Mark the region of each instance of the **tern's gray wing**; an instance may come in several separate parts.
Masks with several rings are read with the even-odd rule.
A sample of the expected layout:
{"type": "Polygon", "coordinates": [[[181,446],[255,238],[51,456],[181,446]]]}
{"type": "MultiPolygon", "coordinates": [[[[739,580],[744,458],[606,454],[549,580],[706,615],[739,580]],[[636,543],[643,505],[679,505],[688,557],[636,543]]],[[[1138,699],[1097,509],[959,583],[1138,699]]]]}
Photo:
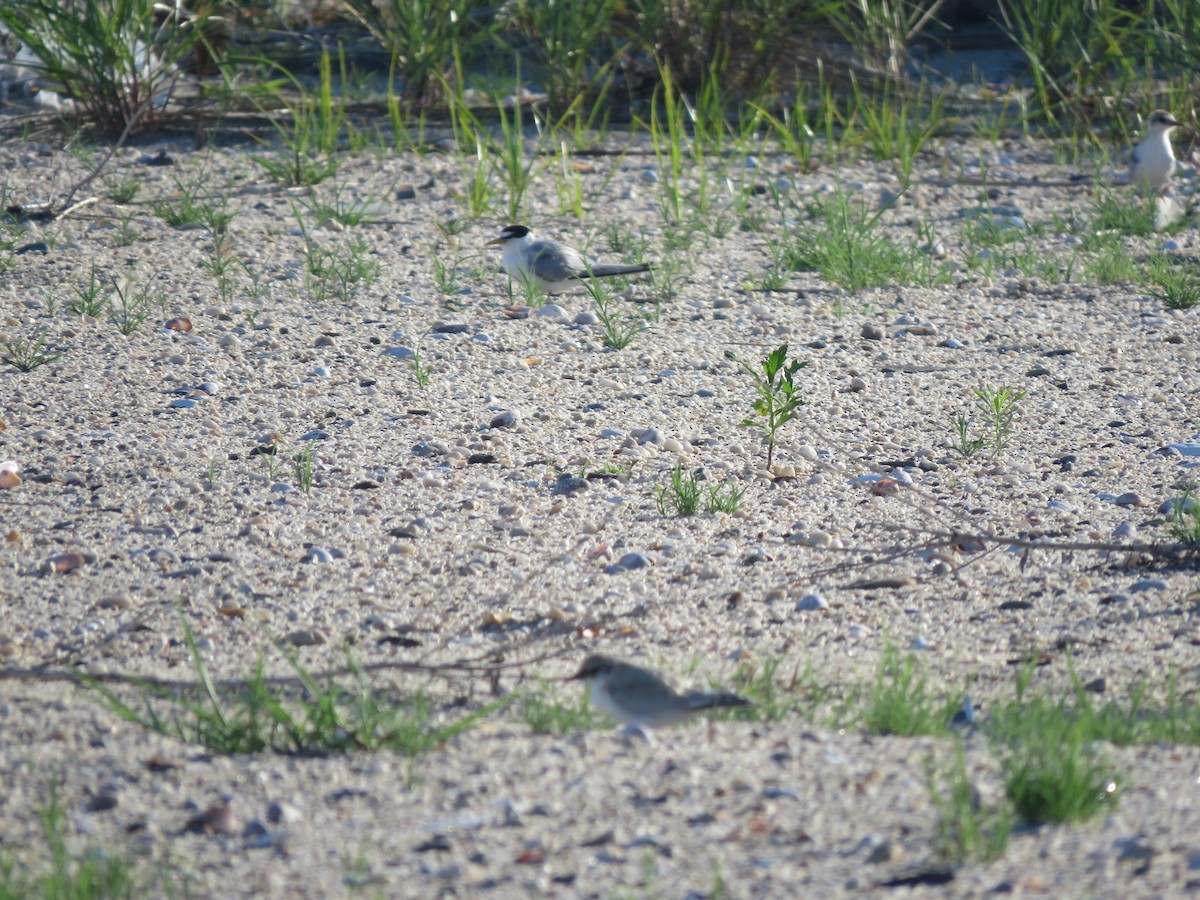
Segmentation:
{"type": "Polygon", "coordinates": [[[535,275],[547,282],[559,282],[579,278],[582,274],[586,274],[586,267],[582,257],[577,251],[560,242],[549,240],[539,240],[530,245],[531,267],[535,275]]]}

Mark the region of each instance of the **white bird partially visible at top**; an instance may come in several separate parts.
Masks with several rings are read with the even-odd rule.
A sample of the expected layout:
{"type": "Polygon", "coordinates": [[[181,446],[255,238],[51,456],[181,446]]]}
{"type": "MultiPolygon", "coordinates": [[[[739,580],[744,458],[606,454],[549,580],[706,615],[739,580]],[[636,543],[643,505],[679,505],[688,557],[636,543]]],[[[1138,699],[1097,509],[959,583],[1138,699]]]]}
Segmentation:
{"type": "Polygon", "coordinates": [[[1162,194],[1175,168],[1175,158],[1170,140],[1170,131],[1181,124],[1166,111],[1156,110],[1149,118],[1146,134],[1133,150],[1129,171],[1129,182],[1143,194],[1162,194]]]}
{"type": "Polygon", "coordinates": [[[650,265],[645,263],[630,265],[607,265],[589,264],[577,250],[557,241],[536,239],[527,226],[511,225],[504,229],[499,237],[488,242],[488,246],[503,245],[501,265],[510,276],[519,281],[527,281],[549,294],[556,294],[581,285],[584,279],[634,274],[649,271],[650,265]]]}

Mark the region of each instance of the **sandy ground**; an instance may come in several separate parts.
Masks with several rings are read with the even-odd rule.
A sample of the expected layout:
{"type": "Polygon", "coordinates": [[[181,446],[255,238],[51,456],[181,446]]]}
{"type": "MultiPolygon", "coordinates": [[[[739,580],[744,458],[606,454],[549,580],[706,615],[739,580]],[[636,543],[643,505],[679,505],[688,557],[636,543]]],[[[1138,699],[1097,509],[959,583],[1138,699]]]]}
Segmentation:
{"type": "MultiPolygon", "coordinates": [[[[666,250],[650,149],[579,158],[587,215],[560,216],[552,162],[537,170],[528,224],[610,263],[609,226],[647,238],[649,258],[684,260],[678,295],[627,349],[605,349],[585,292],[557,297],[562,315],[517,317],[487,242],[506,223],[501,193],[492,215],[458,221],[462,171],[453,157],[434,153],[347,158],[335,179],[341,202],[368,203],[375,219],[347,230],[304,213],[309,239],[330,252],[358,239],[381,274],[349,295],[318,298],[304,277],[305,240],[292,209],[304,194],[272,186],[244,145],[200,152],[169,135],[120,151],[89,190],[101,200],[58,222],[25,225],[14,266],[0,275],[1,330],[10,341],[44,333],[63,358],[28,373],[0,372],[0,459],[17,461],[22,484],[0,492],[6,538],[0,545],[0,766],[0,850],[23,862],[44,853],[37,816],[56,782],[73,848],[148,857],[144,873],[169,871],[196,896],[836,896],[888,889],[898,896],[1162,897],[1200,885],[1199,753],[1191,747],[1110,748],[1120,804],[1083,825],[1018,830],[1004,856],[939,879],[927,768],[950,764],[953,740],[881,738],[795,713],[779,720],[696,722],[632,744],[610,729],[537,735],[511,705],[417,759],[382,753],[223,756],[122,722],[79,686],[38,676],[39,667],[194,681],[184,622],[214,678],[291,674],[279,638],[315,673],[343,666],[348,646],[383,697],[426,695],[439,722],[540,684],[572,704],[581,688],[559,683],[592,651],[651,665],[679,685],[731,684],[736,668],[781,658],[782,682],[806,668],[836,695],[869,681],[887,644],[915,652],[935,692],[970,692],[985,719],[989,703],[1011,696],[1019,661],[1038,659],[1034,687],[1061,691],[1073,668],[1116,701],[1144,681],[1158,697],[1174,670],[1186,697],[1195,686],[1195,570],[1136,564],[1140,555],[1096,549],[1038,549],[931,540],[949,532],[1094,546],[1167,540],[1158,508],[1194,476],[1197,433],[1197,314],[1171,312],[1139,286],[1049,281],[998,264],[991,278],[965,269],[964,223],[981,208],[1041,232],[1025,240],[1045,259],[1071,260],[1080,242],[1060,227],[1069,213],[1086,222],[1095,204],[1089,183],[1068,181],[1049,144],[944,145],[881,226],[907,246],[936,240],[958,270],[949,285],[842,292],[814,274],[793,275],[779,292],[754,291],[781,227],[765,192],[749,200],[771,229],[698,236],[688,250],[666,250]],[[765,472],[765,444],[739,423],[751,412],[752,383],[725,353],[751,361],[785,341],[809,365],[796,376],[809,405],[781,431],[774,473],[765,472]],[[952,453],[950,417],[983,384],[1027,391],[1011,445],[997,460],[952,453]],[[249,271],[224,298],[211,272],[214,237],[202,227],[168,228],[150,207],[197,183],[229,201],[229,250],[249,271]],[[98,278],[131,276],[156,299],[132,335],[65,309],[94,266],[98,278]],[[662,516],[653,495],[677,462],[745,488],[736,514],[662,516]],[[104,188],[135,179],[141,191],[126,207],[104,198],[104,188]],[[302,491],[291,456],[311,448],[312,490],[302,491]],[[433,258],[457,271],[457,294],[442,296],[433,258]],[[402,349],[418,346],[430,383],[420,387],[402,349]],[[226,806],[209,832],[188,822],[226,806]]],[[[826,197],[839,180],[873,207],[898,185],[887,164],[827,164],[808,174],[766,149],[730,166],[729,181],[826,197]]],[[[60,198],[87,171],[79,156],[12,136],[0,149],[8,202],[60,198]]],[[[966,738],[967,770],[985,798],[1000,791],[995,758],[982,732],[966,738]]],[[[1175,234],[1173,253],[1196,255],[1196,231],[1175,234]]],[[[1139,257],[1165,241],[1129,240],[1139,257]]],[[[650,308],[616,300],[623,315],[650,308]]]]}

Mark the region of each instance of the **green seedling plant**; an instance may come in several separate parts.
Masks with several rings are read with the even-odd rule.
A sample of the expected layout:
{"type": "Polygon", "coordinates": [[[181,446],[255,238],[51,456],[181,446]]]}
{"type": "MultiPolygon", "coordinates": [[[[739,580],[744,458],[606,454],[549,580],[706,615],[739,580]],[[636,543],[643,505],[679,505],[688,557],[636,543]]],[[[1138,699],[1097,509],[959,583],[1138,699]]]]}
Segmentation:
{"type": "Polygon", "coordinates": [[[577,700],[564,700],[558,691],[554,689],[545,681],[539,681],[538,688],[523,692],[517,702],[517,713],[529,726],[534,733],[565,735],[595,730],[603,725],[604,719],[589,703],[586,690],[577,694],[577,700]]]}
{"type": "Polygon", "coordinates": [[[117,216],[116,230],[113,237],[114,245],[118,247],[129,247],[141,238],[142,234],[133,224],[134,213],[131,211],[117,216]]]}
{"type": "Polygon", "coordinates": [[[592,299],[593,306],[602,328],[601,343],[607,348],[618,350],[628,347],[645,328],[646,322],[642,316],[624,314],[613,309],[614,298],[608,287],[597,278],[588,278],[584,283],[592,299]]]}
{"type": "Polygon", "coordinates": [[[63,356],[62,352],[49,351],[47,336],[42,332],[35,339],[28,341],[16,339],[4,341],[0,362],[10,366],[21,372],[29,373],[42,366],[56,361],[63,356]]]}
{"type": "Polygon", "coordinates": [[[168,225],[174,227],[197,224],[202,225],[215,235],[224,232],[235,216],[236,210],[230,209],[227,199],[223,196],[217,202],[204,194],[207,189],[206,176],[203,172],[190,179],[174,177],[175,195],[173,199],[151,201],[151,210],[168,225]]]}
{"type": "Polygon", "coordinates": [[[985,438],[971,436],[971,419],[962,410],[956,410],[950,419],[953,431],[951,442],[951,448],[965,458],[973,457],[982,451],[988,445],[985,438]]]}
{"type": "Polygon", "coordinates": [[[1012,828],[1012,809],[1006,802],[992,808],[983,806],[973,788],[966,766],[963,746],[960,740],[956,744],[954,760],[946,769],[939,771],[931,758],[927,763],[926,772],[930,798],[938,814],[933,852],[937,861],[956,866],[971,862],[985,862],[1001,857],[1007,848],[1012,828]]]}
{"type": "Polygon", "coordinates": [[[961,707],[961,697],[956,699],[937,698],[930,693],[924,672],[919,668],[914,653],[902,655],[890,641],[885,646],[875,679],[868,692],[866,707],[863,714],[863,724],[868,733],[884,735],[915,736],[920,735],[941,736],[948,733],[948,724],[955,710],[961,707]]]}
{"type": "Polygon", "coordinates": [[[74,831],[69,815],[60,798],[58,783],[52,780],[48,784],[48,800],[37,812],[49,857],[39,872],[23,866],[7,853],[0,854],[0,900],[25,900],[29,898],[57,898],[64,900],[114,900],[153,893],[132,861],[124,855],[93,846],[82,853],[73,852],[68,845],[74,831]]]}
{"type": "Polygon", "coordinates": [[[512,700],[507,697],[444,724],[435,724],[426,698],[421,695],[400,702],[374,692],[366,672],[352,655],[347,654],[348,684],[339,683],[331,676],[319,679],[302,664],[294,648],[282,646],[299,687],[285,690],[266,676],[262,656],[241,686],[229,687],[213,681],[189,626],[184,622],[184,634],[196,678],[192,690],[169,689],[149,681],[138,685],[139,700],[130,702],[105,684],[83,677],[98,703],[128,723],[224,754],[272,752],[285,753],[315,753],[389,750],[408,757],[418,756],[461,733],[512,700]]]}
{"type": "Polygon", "coordinates": [[[293,456],[293,461],[297,483],[300,490],[307,495],[311,493],[314,480],[313,451],[311,447],[306,448],[293,456]]]}
{"type": "Polygon", "coordinates": [[[1014,434],[1019,416],[1019,403],[1026,395],[1026,391],[1014,391],[1008,386],[995,387],[990,385],[973,389],[974,404],[976,413],[983,423],[983,435],[974,436],[971,429],[972,419],[960,410],[952,414],[951,422],[953,430],[950,447],[964,457],[973,457],[986,448],[991,450],[991,458],[996,459],[1007,449],[1014,434]]]}
{"type": "Polygon", "coordinates": [[[1181,310],[1192,309],[1200,305],[1200,280],[1190,266],[1172,264],[1170,260],[1158,257],[1147,266],[1147,273],[1157,289],[1150,292],[1150,295],[1161,301],[1167,308],[1181,310]]]}
{"type": "Polygon", "coordinates": [[[1070,713],[1059,704],[1025,701],[1019,709],[1014,705],[1005,710],[993,711],[991,735],[998,743],[1006,794],[1019,820],[1029,824],[1060,823],[1081,821],[1114,808],[1119,798],[1119,778],[1110,762],[1098,748],[1097,740],[1086,732],[1086,719],[1070,713]]]}
{"type": "Polygon", "coordinates": [[[273,62],[268,63],[284,76],[282,82],[275,82],[268,86],[274,105],[282,105],[287,111],[284,122],[274,116],[269,117],[282,147],[274,156],[251,156],[252,160],[272,179],[286,186],[308,186],[317,184],[335,175],[341,166],[340,138],[344,129],[353,146],[356,135],[347,121],[344,102],[340,99],[335,103],[334,96],[331,59],[327,49],[323,49],[319,59],[319,84],[316,93],[310,92],[286,69],[273,62]],[[283,86],[290,82],[289,90],[286,94],[283,86]]]}
{"type": "Polygon", "coordinates": [[[882,287],[898,283],[910,283],[921,270],[916,246],[900,246],[878,226],[886,207],[871,214],[862,200],[854,200],[839,186],[832,198],[815,203],[810,210],[812,220],[798,230],[789,246],[788,262],[793,271],[816,271],[830,281],[853,293],[872,287],[882,287]]]}
{"type": "Polygon", "coordinates": [[[731,351],[725,351],[725,357],[734,362],[751,376],[757,397],[753,404],[755,415],[745,418],[740,424],[744,427],[756,429],[766,438],[768,446],[766,463],[767,469],[771,469],[779,430],[788,422],[795,418],[805,401],[796,388],[794,377],[799,370],[807,365],[806,361],[787,360],[789,346],[785,343],[761,359],[757,368],[743,362],[731,351]]]}
{"type": "Polygon", "coordinates": [[[680,463],[672,468],[667,485],[657,487],[654,492],[656,507],[660,515],[673,515],[683,517],[695,515],[702,507],[707,514],[734,513],[740,508],[745,489],[732,480],[727,479],[718,484],[705,481],[699,472],[685,469],[680,463]]]}
{"type": "Polygon", "coordinates": [[[107,301],[108,318],[123,336],[130,336],[147,321],[151,313],[150,306],[156,299],[149,282],[137,283],[131,274],[119,280],[114,278],[111,282],[113,290],[107,301]]]}
{"type": "Polygon", "coordinates": [[[576,168],[571,158],[570,145],[564,140],[559,140],[555,169],[555,189],[560,215],[572,215],[578,219],[582,219],[585,211],[584,202],[584,184],[582,175],[576,168]]]}
{"type": "Polygon", "coordinates": [[[1028,393],[1024,391],[1014,391],[1007,386],[994,387],[986,384],[983,388],[975,388],[976,407],[983,416],[987,433],[986,439],[991,450],[993,459],[998,458],[1008,447],[1015,432],[1015,426],[1019,416],[1018,404],[1028,393]]]}
{"type": "Polygon", "coordinates": [[[943,127],[945,93],[922,85],[914,96],[910,96],[906,83],[889,77],[885,79],[882,90],[871,90],[869,94],[859,85],[858,79],[852,77],[852,90],[867,143],[877,159],[891,161],[903,192],[909,188],[917,157],[928,143],[943,127]]]}
{"type": "Polygon", "coordinates": [[[1092,221],[1092,230],[1099,233],[1111,232],[1119,235],[1141,237],[1152,235],[1155,231],[1155,214],[1153,204],[1136,203],[1130,198],[1123,197],[1114,191],[1101,189],[1097,191],[1092,221]]]}
{"type": "Polygon", "coordinates": [[[1169,533],[1178,542],[1194,548],[1200,546],[1200,502],[1196,499],[1194,486],[1188,484],[1181,497],[1174,499],[1171,505],[1167,521],[1169,533]]]}
{"type": "Polygon", "coordinates": [[[304,197],[300,202],[304,209],[308,211],[315,222],[333,221],[347,228],[355,227],[375,221],[377,217],[376,212],[383,207],[378,201],[365,201],[344,197],[342,185],[334,183],[333,196],[327,199],[317,192],[314,186],[310,186],[304,197]]]}
{"type": "Polygon", "coordinates": [[[430,384],[431,378],[431,370],[425,361],[420,349],[419,342],[414,342],[412,349],[412,357],[406,362],[413,376],[414,380],[419,387],[424,388],[430,384]]]}
{"type": "Polygon", "coordinates": [[[518,222],[523,220],[525,196],[535,178],[534,168],[538,158],[537,152],[527,153],[524,139],[523,108],[521,103],[512,104],[511,114],[502,99],[496,98],[495,103],[501,131],[500,140],[494,141],[491,151],[492,158],[496,160],[496,168],[507,188],[507,222],[518,222]]]}
{"type": "Polygon", "coordinates": [[[129,204],[135,200],[141,188],[141,182],[134,177],[130,176],[111,182],[105,196],[112,202],[119,205],[129,204]]]}
{"type": "Polygon", "coordinates": [[[93,262],[90,267],[88,284],[84,285],[77,285],[72,287],[73,297],[66,301],[65,306],[68,311],[76,315],[87,316],[98,319],[103,313],[107,303],[107,299],[103,294],[103,281],[97,277],[95,265],[93,262]]]}

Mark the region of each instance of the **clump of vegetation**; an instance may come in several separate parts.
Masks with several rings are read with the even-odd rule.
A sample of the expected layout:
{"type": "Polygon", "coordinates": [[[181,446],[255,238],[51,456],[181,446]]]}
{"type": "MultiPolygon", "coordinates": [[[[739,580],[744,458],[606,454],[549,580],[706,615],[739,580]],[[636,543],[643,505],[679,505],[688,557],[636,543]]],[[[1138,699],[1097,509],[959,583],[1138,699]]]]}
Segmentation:
{"type": "Polygon", "coordinates": [[[165,6],[152,0],[87,0],[66,4],[51,0],[23,0],[19,3],[0,3],[0,23],[29,49],[38,62],[34,67],[40,81],[72,98],[92,124],[110,137],[151,127],[166,109],[173,82],[179,77],[178,64],[202,43],[206,13],[185,13],[182,6],[165,6]]]}
{"type": "Polygon", "coordinates": [[[950,447],[965,457],[971,457],[990,447],[993,460],[997,458],[1007,449],[1015,432],[1019,413],[1018,403],[1026,396],[1026,391],[1014,391],[1008,386],[995,387],[986,385],[974,390],[975,408],[983,424],[983,433],[977,437],[972,434],[972,419],[960,410],[955,412],[951,419],[953,434],[950,447]]]}
{"type": "Polygon", "coordinates": [[[3,343],[4,352],[0,356],[0,361],[22,372],[30,372],[44,365],[60,359],[64,353],[49,350],[47,336],[41,332],[35,339],[26,341],[18,339],[8,340],[3,343]]]}
{"type": "Polygon", "coordinates": [[[674,515],[684,517],[695,515],[701,508],[707,513],[712,514],[720,512],[733,513],[739,509],[745,489],[731,480],[725,480],[718,484],[705,481],[699,472],[685,469],[682,465],[677,465],[671,470],[668,485],[656,487],[654,493],[657,511],[662,515],[674,515]]]}
{"type": "Polygon", "coordinates": [[[770,470],[779,429],[794,418],[805,402],[795,386],[794,375],[808,363],[787,359],[789,346],[785,343],[760,360],[757,368],[740,361],[732,351],[725,351],[725,357],[735,362],[752,377],[757,399],[753,402],[754,415],[744,419],[740,425],[758,430],[767,439],[768,447],[766,466],[770,470]]]}

